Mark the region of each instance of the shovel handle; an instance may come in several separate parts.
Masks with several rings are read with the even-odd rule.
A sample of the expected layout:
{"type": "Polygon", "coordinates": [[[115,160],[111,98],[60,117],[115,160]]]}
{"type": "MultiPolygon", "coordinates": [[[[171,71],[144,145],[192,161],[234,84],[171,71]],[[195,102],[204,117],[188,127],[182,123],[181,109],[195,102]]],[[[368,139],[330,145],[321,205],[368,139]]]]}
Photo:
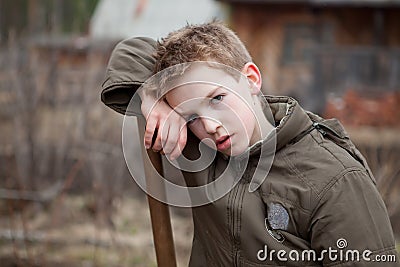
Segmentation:
{"type": "MultiPolygon", "coordinates": [[[[157,262],[157,267],[176,267],[176,258],[170,217],[169,208],[167,204],[161,202],[147,194],[148,203],[150,212],[151,222],[157,262]]],[[[158,179],[154,176],[158,174],[153,170],[155,169],[161,176],[163,173],[161,155],[151,150],[152,149],[145,150],[144,146],[142,143],[142,154],[145,158],[146,154],[147,154],[151,164],[146,164],[146,161],[144,157],[144,166],[146,181],[158,179]]],[[[144,118],[137,117],[140,137],[143,142],[143,129],[145,129],[145,122],[144,118]]],[[[151,187],[151,181],[146,185],[151,187]]]]}

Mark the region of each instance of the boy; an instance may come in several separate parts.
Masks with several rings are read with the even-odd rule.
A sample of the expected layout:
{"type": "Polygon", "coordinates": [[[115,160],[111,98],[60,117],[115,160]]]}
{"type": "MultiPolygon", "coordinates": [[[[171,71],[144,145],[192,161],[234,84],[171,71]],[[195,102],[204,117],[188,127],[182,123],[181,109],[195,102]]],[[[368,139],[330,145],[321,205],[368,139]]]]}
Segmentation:
{"type": "MultiPolygon", "coordinates": [[[[142,92],[142,111],[147,120],[145,136],[145,145],[166,154],[173,159],[178,157],[182,149],[185,156],[196,158],[198,154],[197,145],[200,139],[219,152],[209,168],[196,172],[183,172],[188,185],[198,185],[205,181],[214,181],[226,166],[229,159],[248,153],[247,167],[235,186],[224,196],[210,203],[193,209],[194,235],[190,266],[366,266],[398,266],[393,262],[376,262],[384,256],[396,255],[394,239],[385,206],[376,188],[374,179],[363,157],[355,148],[337,120],[325,120],[302,109],[294,99],[287,97],[264,96],[274,120],[264,118],[260,112],[261,102],[257,102],[262,82],[260,73],[244,46],[235,34],[220,23],[212,22],[201,25],[190,25],[171,33],[157,45],[155,57],[155,73],[163,72],[181,64],[199,61],[215,62],[226,65],[239,71],[248,85],[238,82],[239,88],[231,90],[219,79],[213,88],[211,81],[205,85],[191,84],[190,72],[184,72],[176,86],[166,86],[166,91],[156,95],[164,97],[154,104],[157,98],[142,92]],[[261,183],[251,187],[251,182],[264,149],[262,145],[269,140],[271,131],[276,135],[276,149],[272,164],[261,183]],[[157,136],[153,144],[152,139],[157,128],[157,136]]],[[[204,71],[212,76],[213,71],[204,71]]]]}

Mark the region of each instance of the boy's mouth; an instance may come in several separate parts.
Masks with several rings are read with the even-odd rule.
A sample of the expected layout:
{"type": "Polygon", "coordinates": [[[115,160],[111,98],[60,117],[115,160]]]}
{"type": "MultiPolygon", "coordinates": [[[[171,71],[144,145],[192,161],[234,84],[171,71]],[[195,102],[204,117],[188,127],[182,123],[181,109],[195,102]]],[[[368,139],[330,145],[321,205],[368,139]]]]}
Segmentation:
{"type": "Polygon", "coordinates": [[[216,145],[218,150],[224,150],[230,147],[231,145],[231,136],[227,135],[221,137],[216,140],[216,145]]]}

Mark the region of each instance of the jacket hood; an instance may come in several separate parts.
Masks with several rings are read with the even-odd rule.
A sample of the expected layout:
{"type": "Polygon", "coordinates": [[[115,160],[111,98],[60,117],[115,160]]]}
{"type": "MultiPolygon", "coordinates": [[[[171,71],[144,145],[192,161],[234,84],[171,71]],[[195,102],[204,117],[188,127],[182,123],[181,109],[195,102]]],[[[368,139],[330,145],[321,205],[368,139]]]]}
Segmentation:
{"type": "Polygon", "coordinates": [[[305,110],[303,110],[296,100],[290,97],[282,96],[265,96],[273,115],[276,124],[277,144],[276,150],[279,150],[285,146],[301,133],[307,129],[312,125],[312,122],[305,110]]]}
{"type": "Polygon", "coordinates": [[[137,89],[149,78],[153,75],[154,66],[156,61],[152,54],[154,54],[157,42],[151,38],[143,37],[135,37],[124,40],[117,44],[111,54],[108,65],[106,70],[105,79],[102,85],[101,99],[104,104],[121,114],[132,115],[136,115],[141,114],[140,104],[131,105],[128,111],[128,106],[137,89]]]}
{"type": "MultiPolygon", "coordinates": [[[[269,119],[273,125],[277,128],[263,140],[250,147],[250,155],[259,155],[261,146],[263,151],[267,149],[271,149],[271,145],[276,145],[274,151],[278,151],[289,143],[300,134],[308,129],[312,125],[312,121],[305,110],[304,111],[294,98],[285,96],[275,96],[265,95],[263,96],[267,103],[267,106],[271,111],[273,119],[269,119]],[[267,146],[266,143],[272,143],[267,146]]],[[[267,115],[270,112],[266,112],[267,115]]]]}

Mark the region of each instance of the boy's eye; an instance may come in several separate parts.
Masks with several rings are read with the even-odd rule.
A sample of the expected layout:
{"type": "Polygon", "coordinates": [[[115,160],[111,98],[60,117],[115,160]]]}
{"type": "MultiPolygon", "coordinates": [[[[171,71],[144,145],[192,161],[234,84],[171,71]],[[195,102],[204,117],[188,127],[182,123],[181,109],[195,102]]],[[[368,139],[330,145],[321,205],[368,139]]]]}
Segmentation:
{"type": "Polygon", "coordinates": [[[210,100],[211,104],[216,104],[222,101],[224,96],[222,95],[218,95],[214,97],[210,100]]]}

